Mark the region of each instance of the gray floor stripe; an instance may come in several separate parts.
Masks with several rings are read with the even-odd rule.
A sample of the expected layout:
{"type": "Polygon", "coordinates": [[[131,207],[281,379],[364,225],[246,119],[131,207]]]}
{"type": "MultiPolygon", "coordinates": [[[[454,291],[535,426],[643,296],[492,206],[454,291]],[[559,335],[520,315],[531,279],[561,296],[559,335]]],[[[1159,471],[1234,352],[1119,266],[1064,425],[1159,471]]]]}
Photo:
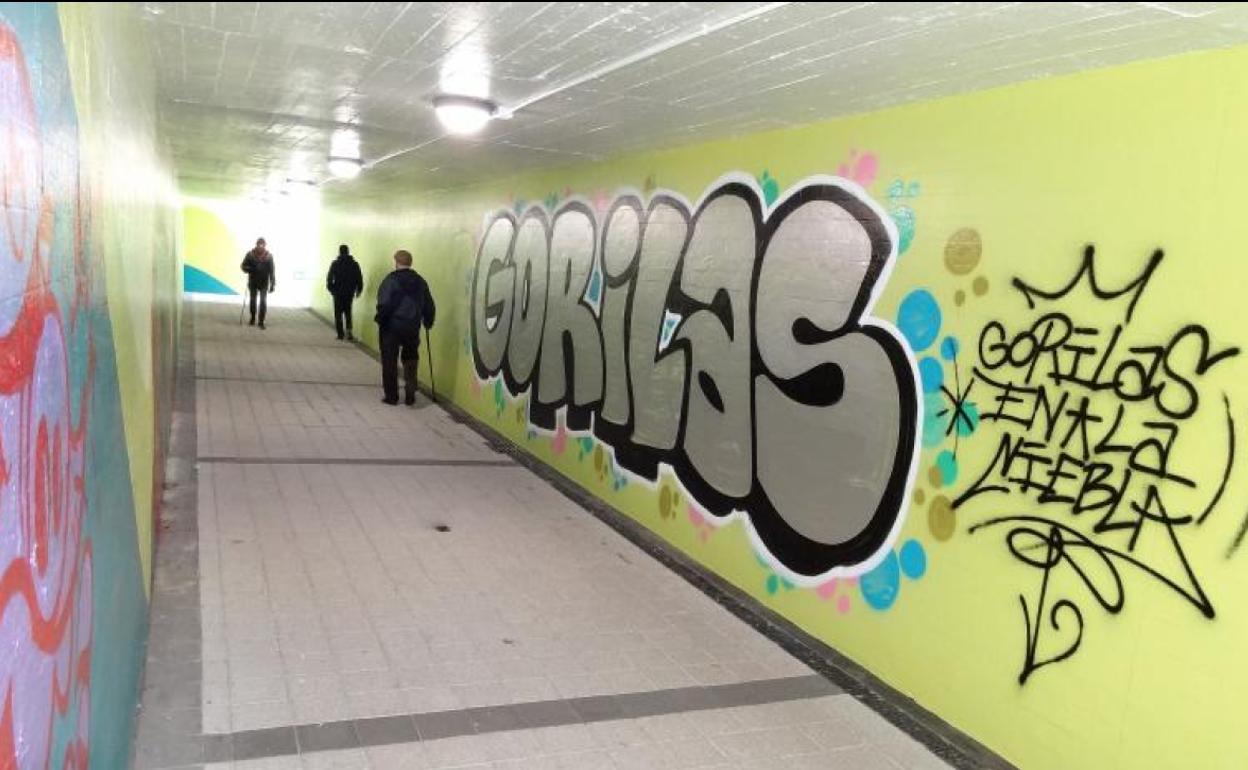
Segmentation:
{"type": "Polygon", "coordinates": [[[313,342],[298,340],[281,339],[275,337],[262,340],[248,340],[225,337],[200,337],[197,342],[201,343],[239,345],[250,345],[262,347],[281,347],[319,348],[351,351],[350,343],[344,340],[337,343],[313,342]]]}
{"type": "Polygon", "coordinates": [[[242,382],[257,383],[279,385],[317,385],[376,388],[380,390],[380,384],[376,382],[353,382],[281,379],[270,378],[197,375],[193,379],[207,381],[242,382]]]}
{"type": "Polygon", "coordinates": [[[310,457],[306,458],[292,457],[246,457],[224,456],[200,456],[197,461],[204,463],[245,465],[349,465],[372,466],[489,467],[520,467],[517,463],[511,459],[495,460],[460,460],[450,459],[350,458],[310,457]]]}
{"type": "Polygon", "coordinates": [[[507,705],[346,720],[330,723],[293,725],[228,734],[199,736],[199,745],[189,750],[192,755],[212,758],[207,761],[239,761],[307,753],[502,732],[682,713],[823,697],[842,693],[841,689],[818,674],[711,686],[700,686],[654,691],[529,702],[507,705]]]}

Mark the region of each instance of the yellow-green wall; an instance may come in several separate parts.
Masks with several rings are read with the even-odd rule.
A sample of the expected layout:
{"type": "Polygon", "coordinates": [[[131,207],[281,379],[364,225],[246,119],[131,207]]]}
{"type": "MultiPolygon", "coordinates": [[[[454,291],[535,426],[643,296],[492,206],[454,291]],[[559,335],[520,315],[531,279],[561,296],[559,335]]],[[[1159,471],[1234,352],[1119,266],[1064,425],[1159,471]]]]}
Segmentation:
{"type": "Polygon", "coordinates": [[[203,202],[186,201],[182,209],[182,220],[186,245],[185,264],[215,279],[237,294],[246,290],[245,274],[238,269],[242,256],[251,245],[245,242],[239,243],[221,215],[203,202]]]}
{"type": "MultiPolygon", "coordinates": [[[[1137,304],[1114,360],[1127,357],[1126,347],[1165,346],[1189,323],[1208,333],[1211,354],[1248,343],[1242,312],[1248,218],[1242,215],[1242,179],[1248,171],[1247,48],[1192,55],[1004,88],[797,128],[519,176],[425,196],[402,179],[377,187],[364,178],[325,200],[321,254],[348,242],[365,269],[367,290],[356,317],[370,317],[374,293],[396,247],[412,250],[440,305],[433,345],[438,391],[688,554],[1008,759],[1026,768],[1242,767],[1248,764],[1248,744],[1239,739],[1236,695],[1248,686],[1248,666],[1239,654],[1248,638],[1247,554],[1234,547],[1248,504],[1248,470],[1239,452],[1215,509],[1201,524],[1145,521],[1134,544],[1129,529],[1094,528],[1100,517],[1014,491],[974,497],[952,513],[940,506],[968,491],[988,466],[1003,434],[1046,442],[1045,456],[1057,456],[1059,440],[984,417],[997,409],[993,388],[973,372],[981,333],[995,320],[1017,333],[1041,316],[1013,280],[1056,291],[1076,277],[1085,246],[1094,244],[1098,287],[1121,288],[1141,273],[1156,249],[1165,253],[1137,304]],[[608,447],[590,435],[534,432],[525,419],[526,394],[514,398],[498,380],[481,381],[474,371],[469,319],[474,264],[487,216],[498,210],[522,211],[526,201],[554,209],[573,196],[601,209],[619,189],[674,191],[695,202],[726,172],[755,176],[759,195],[771,199],[812,174],[840,175],[856,182],[895,219],[901,248],[873,315],[905,328],[898,307],[916,292],[928,291],[942,314],[938,339],[912,357],[965,389],[979,416],[945,438],[941,424],[912,426],[922,445],[901,530],[859,575],[802,588],[773,571],[774,560],[758,554],[740,520],[718,529],[690,497],[666,469],[656,490],[614,467],[608,447]],[[1029,626],[1042,628],[1032,664],[1068,651],[1079,632],[1072,605],[1082,615],[1082,642],[1066,660],[1042,667],[1025,667],[1029,626]],[[1040,524],[974,525],[1017,513],[1042,517],[1040,524]],[[1034,618],[1042,587],[1044,553],[1055,560],[1039,620],[1034,618]],[[1176,542],[1213,610],[1207,613],[1182,567],[1176,542]],[[967,261],[970,228],[983,244],[978,262],[967,261]],[[955,362],[938,354],[948,336],[961,343],[955,362]],[[1191,601],[1146,571],[1150,568],[1184,587],[1191,601]],[[1045,538],[1063,527],[1080,532],[1052,545],[1045,538]],[[1012,555],[1006,540],[1012,530],[1020,553],[1012,555]]],[[[1215,497],[1227,464],[1228,414],[1242,433],[1248,399],[1243,354],[1229,354],[1196,378],[1197,336],[1187,336],[1177,345],[1172,367],[1186,372],[1201,398],[1194,416],[1171,421],[1149,404],[1067,384],[1073,409],[1085,394],[1099,419],[1088,428],[1098,438],[1124,408],[1122,443],[1138,448],[1152,434],[1143,422],[1174,422],[1180,428],[1168,455],[1169,478],[1152,479],[1171,517],[1198,517],[1215,497]]],[[[1126,298],[1097,300],[1085,282],[1056,305],[1089,331],[1099,354],[1124,316],[1126,298]]],[[[1128,467],[1127,455],[1105,442],[1096,455],[1119,473],[1128,467]]],[[[940,393],[922,398],[928,423],[951,405],[940,393]]],[[[1147,474],[1136,469],[1136,493],[1130,499],[1145,502],[1147,474]]],[[[1170,398],[1182,397],[1183,383],[1162,373],[1170,398]]],[[[1114,522],[1140,520],[1124,503],[1114,522]]],[[[376,328],[360,323],[366,343],[376,346],[376,328]]],[[[1137,465],[1152,465],[1153,449],[1137,453],[1137,465]]],[[[316,295],[316,308],[328,314],[328,296],[316,295]]]]}
{"type": "Polygon", "coordinates": [[[177,239],[177,195],[170,162],[157,135],[155,79],[150,69],[150,52],[130,19],[117,11],[88,4],[59,4],[73,78],[78,115],[84,139],[80,150],[89,163],[83,170],[92,186],[90,244],[103,256],[110,318],[113,328],[138,531],[139,550],[146,584],[150,586],[155,497],[163,464],[161,449],[168,426],[174,367],[173,345],[180,305],[180,272],[177,239]]]}

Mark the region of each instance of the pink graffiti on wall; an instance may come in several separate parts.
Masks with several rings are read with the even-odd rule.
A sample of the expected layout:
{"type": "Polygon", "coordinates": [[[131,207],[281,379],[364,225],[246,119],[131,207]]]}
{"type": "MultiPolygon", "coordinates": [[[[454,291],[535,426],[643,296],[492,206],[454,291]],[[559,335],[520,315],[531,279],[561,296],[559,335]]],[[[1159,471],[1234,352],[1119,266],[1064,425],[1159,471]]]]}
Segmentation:
{"type": "MultiPolygon", "coordinates": [[[[18,39],[10,28],[0,23],[0,289],[0,636],[0,768],[86,768],[88,763],[92,629],[92,546],[83,529],[87,506],[85,480],[86,430],[95,363],[89,334],[86,372],[75,398],[64,314],[53,289],[50,261],[54,205],[43,193],[42,137],[25,61],[18,39]]],[[[90,303],[90,282],[83,253],[81,221],[76,221],[69,322],[71,330],[90,303]]]]}

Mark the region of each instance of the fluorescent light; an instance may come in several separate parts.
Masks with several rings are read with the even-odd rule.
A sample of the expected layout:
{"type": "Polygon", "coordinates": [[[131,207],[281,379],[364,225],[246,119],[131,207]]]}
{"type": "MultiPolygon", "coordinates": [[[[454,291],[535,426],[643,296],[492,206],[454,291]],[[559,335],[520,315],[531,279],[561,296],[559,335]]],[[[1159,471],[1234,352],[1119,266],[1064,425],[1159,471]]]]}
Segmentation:
{"type": "Polygon", "coordinates": [[[331,156],[328,160],[328,169],[331,175],[340,179],[353,179],[360,174],[362,167],[362,163],[358,158],[335,157],[331,156]]]}
{"type": "Polygon", "coordinates": [[[358,131],[352,128],[340,128],[335,130],[331,136],[329,155],[333,158],[344,158],[351,159],[360,157],[360,139],[358,131]]]}
{"type": "Polygon", "coordinates": [[[439,120],[448,132],[462,135],[478,133],[497,112],[497,105],[486,99],[460,95],[441,95],[434,98],[433,105],[439,120]]]}
{"type": "Polygon", "coordinates": [[[312,181],[299,179],[288,178],[282,190],[282,194],[291,197],[305,198],[315,194],[316,188],[316,183],[312,181]]]}

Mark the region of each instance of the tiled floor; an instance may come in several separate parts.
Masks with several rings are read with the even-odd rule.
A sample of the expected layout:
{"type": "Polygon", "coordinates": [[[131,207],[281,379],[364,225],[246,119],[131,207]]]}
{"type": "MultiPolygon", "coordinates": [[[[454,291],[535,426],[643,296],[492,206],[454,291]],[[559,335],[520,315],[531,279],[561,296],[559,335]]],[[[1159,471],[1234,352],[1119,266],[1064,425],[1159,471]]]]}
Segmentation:
{"type": "MultiPolygon", "coordinates": [[[[199,623],[153,623],[172,640],[153,637],[136,767],[331,768],[882,768],[945,768],[935,756],[743,622],[423,398],[414,409],[381,405],[376,363],[303,311],[274,310],[266,332],[239,326],[228,306],[196,305],[194,312],[197,499],[190,523],[198,528],[199,623]]],[[[185,572],[158,552],[154,613],[163,612],[162,591],[185,572]]]]}

